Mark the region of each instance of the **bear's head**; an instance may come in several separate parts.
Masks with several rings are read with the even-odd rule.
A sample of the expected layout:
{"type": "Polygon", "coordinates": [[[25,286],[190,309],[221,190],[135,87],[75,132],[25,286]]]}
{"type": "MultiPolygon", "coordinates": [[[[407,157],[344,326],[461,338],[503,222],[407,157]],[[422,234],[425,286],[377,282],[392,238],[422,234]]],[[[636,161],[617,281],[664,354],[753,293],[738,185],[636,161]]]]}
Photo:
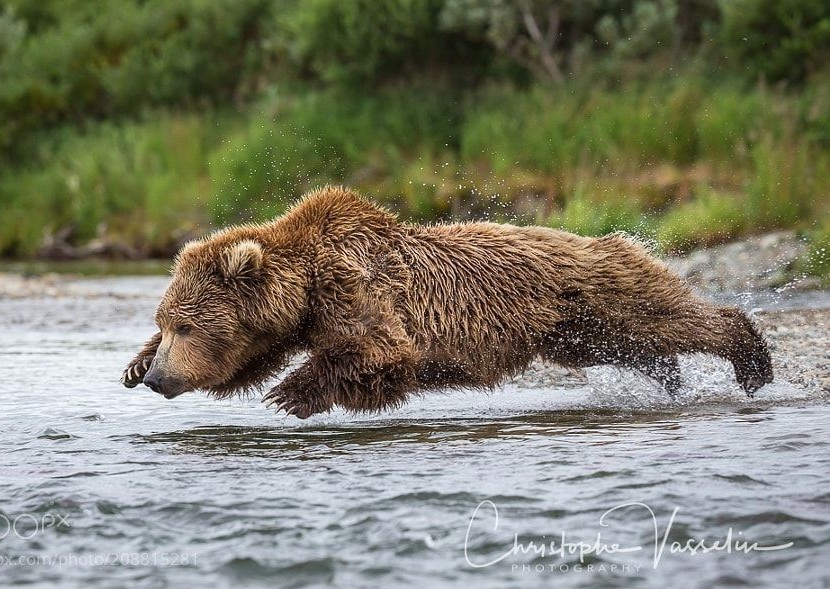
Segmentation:
{"type": "Polygon", "coordinates": [[[281,363],[298,346],[297,338],[308,307],[308,274],[301,260],[288,249],[267,248],[253,237],[239,236],[239,231],[229,231],[208,239],[189,243],[181,250],[174,263],[172,280],[156,312],[155,319],[162,336],[160,346],[143,381],[147,386],[170,399],[193,389],[207,389],[220,397],[261,383],[272,371],[267,369],[281,363]]]}

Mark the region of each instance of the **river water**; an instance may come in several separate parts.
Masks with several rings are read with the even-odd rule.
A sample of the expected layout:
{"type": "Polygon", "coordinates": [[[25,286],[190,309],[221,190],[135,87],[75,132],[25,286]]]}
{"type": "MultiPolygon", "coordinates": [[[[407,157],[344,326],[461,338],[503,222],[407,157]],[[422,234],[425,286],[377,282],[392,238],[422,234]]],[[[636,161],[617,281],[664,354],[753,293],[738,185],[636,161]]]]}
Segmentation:
{"type": "Polygon", "coordinates": [[[591,369],[588,384],[551,390],[517,383],[490,393],[458,393],[417,398],[403,409],[379,416],[356,416],[338,412],[304,421],[272,415],[255,398],[217,402],[195,392],[170,402],[142,387],[127,391],[118,384],[121,369],[152,330],[152,311],[166,283],[162,277],[80,280],[73,295],[0,301],[0,585],[103,587],[254,586],[270,587],[341,586],[611,587],[826,586],[830,583],[830,405],[824,394],[790,385],[785,374],[750,401],[741,395],[725,365],[698,357],[683,363],[691,388],[680,402],[670,403],[658,388],[633,375],[609,368],[591,369]]]}

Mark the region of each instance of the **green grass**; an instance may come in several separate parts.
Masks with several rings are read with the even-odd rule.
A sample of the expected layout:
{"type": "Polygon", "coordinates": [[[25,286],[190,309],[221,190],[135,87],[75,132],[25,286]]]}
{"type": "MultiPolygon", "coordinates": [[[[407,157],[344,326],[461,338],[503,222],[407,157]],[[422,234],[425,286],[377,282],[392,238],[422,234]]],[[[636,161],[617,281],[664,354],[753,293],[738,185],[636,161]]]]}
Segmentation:
{"type": "Polygon", "coordinates": [[[631,83],[621,89],[570,85],[568,89],[493,87],[470,91],[419,84],[387,87],[368,96],[299,86],[268,94],[246,112],[208,110],[201,113],[149,112],[141,121],[89,124],[83,131],[67,126],[44,134],[35,160],[0,171],[0,254],[28,257],[36,252],[45,234],[71,226],[80,244],[103,232],[138,247],[147,254],[166,254],[187,236],[226,224],[271,218],[306,189],[328,182],[348,183],[415,220],[431,220],[469,214],[502,220],[543,223],[590,235],[622,230],[656,238],[664,248],[675,250],[726,240],[745,233],[780,227],[798,227],[826,234],[827,221],[814,228],[813,220],[830,206],[830,142],[814,112],[827,103],[830,81],[819,81],[798,96],[760,86],[743,88],[729,81],[711,81],[691,71],[670,79],[631,83]]]}
{"type": "Polygon", "coordinates": [[[5,213],[0,221],[0,252],[29,255],[35,252],[45,233],[71,227],[76,238],[83,243],[103,231],[143,248],[148,253],[168,247],[180,233],[205,220],[201,199],[204,195],[207,147],[215,140],[210,122],[191,115],[161,118],[145,124],[101,125],[84,134],[70,134],[55,141],[42,157],[43,163],[3,173],[0,191],[5,213]]]}
{"type": "Polygon", "coordinates": [[[817,224],[807,235],[809,246],[809,250],[806,258],[802,261],[801,268],[805,273],[822,278],[825,285],[830,286],[830,216],[826,216],[822,223],[817,224]]]}
{"type": "Polygon", "coordinates": [[[657,241],[668,251],[683,251],[698,246],[703,246],[725,241],[742,233],[746,227],[748,221],[744,212],[740,195],[717,193],[704,188],[699,190],[694,200],[684,203],[673,208],[661,218],[656,237],[657,241]]]}
{"type": "Polygon", "coordinates": [[[609,199],[597,198],[588,185],[578,185],[571,196],[566,201],[563,208],[552,216],[548,221],[550,225],[583,235],[598,236],[617,231],[623,231],[648,237],[652,233],[651,222],[643,213],[639,203],[632,199],[621,198],[609,199]]]}

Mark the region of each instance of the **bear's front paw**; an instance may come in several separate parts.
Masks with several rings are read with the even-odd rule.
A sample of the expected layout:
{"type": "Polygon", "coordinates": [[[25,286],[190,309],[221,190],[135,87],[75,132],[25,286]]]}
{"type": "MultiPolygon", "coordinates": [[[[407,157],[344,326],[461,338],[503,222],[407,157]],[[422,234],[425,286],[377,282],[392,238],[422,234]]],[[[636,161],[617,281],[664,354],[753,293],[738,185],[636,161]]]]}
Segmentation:
{"type": "Polygon", "coordinates": [[[266,408],[274,407],[276,412],[283,410],[289,415],[293,415],[301,419],[305,419],[317,412],[309,400],[297,398],[279,387],[276,387],[263,396],[262,402],[265,403],[266,408]]]}
{"type": "Polygon", "coordinates": [[[121,379],[122,384],[128,388],[133,388],[142,382],[152,362],[153,357],[139,357],[132,361],[123,372],[121,379]]]}

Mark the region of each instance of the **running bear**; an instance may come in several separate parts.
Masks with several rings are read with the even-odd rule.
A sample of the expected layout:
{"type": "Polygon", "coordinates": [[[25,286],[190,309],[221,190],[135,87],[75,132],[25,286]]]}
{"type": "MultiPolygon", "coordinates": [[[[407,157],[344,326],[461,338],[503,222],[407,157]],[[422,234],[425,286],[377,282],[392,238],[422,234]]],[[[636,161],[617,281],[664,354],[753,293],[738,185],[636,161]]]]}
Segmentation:
{"type": "Polygon", "coordinates": [[[169,399],[198,388],[221,397],[252,390],[284,370],[291,356],[306,351],[307,360],[264,395],[266,404],[303,419],[338,406],[354,411],[378,411],[403,405],[410,395],[436,389],[491,387],[523,371],[536,357],[568,367],[613,364],[637,370],[659,381],[671,395],[681,386],[677,354],[710,353],[732,362],[738,382],[749,395],[774,379],[767,342],[744,313],[736,308],[715,305],[694,295],[681,279],[637,243],[619,233],[593,239],[547,228],[476,222],[425,226],[400,222],[395,216],[344,188],[327,187],[311,192],[283,216],[265,224],[236,226],[183,246],[174,263],[172,280],[154,316],[159,329],[124,371],[122,383],[131,388],[141,382],[169,399]]]}

